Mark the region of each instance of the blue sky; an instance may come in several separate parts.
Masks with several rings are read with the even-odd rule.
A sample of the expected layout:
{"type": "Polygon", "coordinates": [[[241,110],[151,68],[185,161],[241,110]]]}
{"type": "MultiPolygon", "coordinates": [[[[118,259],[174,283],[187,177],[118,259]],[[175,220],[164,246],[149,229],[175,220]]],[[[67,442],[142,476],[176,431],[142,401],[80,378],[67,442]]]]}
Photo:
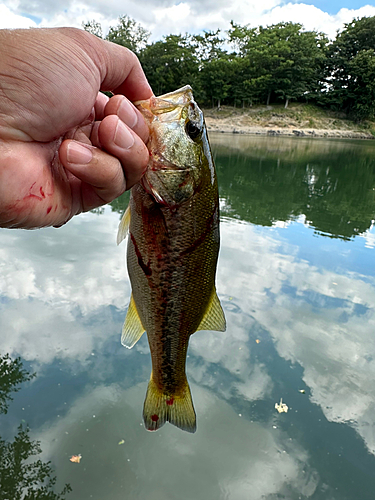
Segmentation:
{"type": "Polygon", "coordinates": [[[354,0],[334,0],[330,1],[324,0],[307,0],[303,2],[294,2],[297,3],[304,3],[309,5],[313,5],[322,10],[330,14],[337,14],[342,8],[351,9],[358,9],[367,5],[373,5],[375,2],[370,2],[354,0]]]}

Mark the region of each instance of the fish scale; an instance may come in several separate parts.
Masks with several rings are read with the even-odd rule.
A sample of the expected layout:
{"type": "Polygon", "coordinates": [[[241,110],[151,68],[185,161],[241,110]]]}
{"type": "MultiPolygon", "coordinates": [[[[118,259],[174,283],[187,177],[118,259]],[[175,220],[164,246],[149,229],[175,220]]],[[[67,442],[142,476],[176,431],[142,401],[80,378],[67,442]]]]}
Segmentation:
{"type": "Polygon", "coordinates": [[[189,338],[195,332],[202,329],[225,330],[225,317],[216,293],[215,277],[219,246],[219,217],[217,180],[202,113],[194,101],[191,88],[187,86],[169,94],[136,103],[150,128],[149,152],[150,161],[142,181],[133,187],[128,210],[120,224],[118,241],[129,231],[127,258],[128,271],[132,287],[132,295],[123,330],[122,343],[131,348],[146,330],[151,351],[152,371],[144,405],[143,415],[146,429],[157,430],[167,421],[189,432],[194,432],[196,428],[196,417],[189,386],[186,378],[185,367],[189,338]]]}

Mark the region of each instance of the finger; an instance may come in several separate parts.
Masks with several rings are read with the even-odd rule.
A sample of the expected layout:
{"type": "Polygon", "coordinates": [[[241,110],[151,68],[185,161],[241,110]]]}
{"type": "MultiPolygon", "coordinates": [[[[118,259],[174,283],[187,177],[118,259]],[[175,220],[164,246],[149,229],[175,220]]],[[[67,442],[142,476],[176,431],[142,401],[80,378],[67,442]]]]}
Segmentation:
{"type": "Polygon", "coordinates": [[[147,167],[149,157],[149,153],[144,143],[137,134],[136,134],[115,115],[109,115],[104,118],[98,127],[98,140],[102,147],[121,162],[126,180],[126,189],[130,188],[140,180],[147,167]]]}
{"type": "Polygon", "coordinates": [[[81,182],[78,185],[72,178],[73,213],[78,213],[81,211],[87,211],[110,202],[122,194],[126,188],[126,183],[120,161],[116,158],[101,150],[92,146],[72,140],[67,140],[62,143],[59,152],[60,161],[69,172],[81,182]]]}
{"type": "Polygon", "coordinates": [[[117,115],[123,123],[124,122],[129,127],[146,143],[149,135],[149,129],[142,115],[130,101],[125,97],[121,95],[116,95],[109,99],[105,107],[104,112],[104,116],[113,115],[117,115]]]}
{"type": "MultiPolygon", "coordinates": [[[[129,187],[139,180],[148,162],[148,152],[141,140],[127,128],[131,137],[127,147],[122,136],[122,145],[115,147],[119,157],[94,147],[71,140],[64,141],[60,147],[59,153],[60,161],[68,171],[82,182],[79,195],[82,199],[82,210],[86,211],[109,202],[121,195],[129,187]],[[127,163],[124,169],[120,161],[124,159],[127,163]],[[128,148],[127,152],[121,154],[120,149],[128,148]],[[144,154],[143,148],[146,149],[146,154],[144,154]]],[[[77,194],[74,188],[73,197],[77,194]]],[[[72,205],[76,206],[75,200],[72,205]]],[[[118,136],[116,141],[120,141],[118,136]]]]}
{"type": "Polygon", "coordinates": [[[99,92],[94,106],[95,112],[95,119],[98,120],[102,120],[104,117],[104,110],[109,100],[109,97],[101,92],[99,92]]]}

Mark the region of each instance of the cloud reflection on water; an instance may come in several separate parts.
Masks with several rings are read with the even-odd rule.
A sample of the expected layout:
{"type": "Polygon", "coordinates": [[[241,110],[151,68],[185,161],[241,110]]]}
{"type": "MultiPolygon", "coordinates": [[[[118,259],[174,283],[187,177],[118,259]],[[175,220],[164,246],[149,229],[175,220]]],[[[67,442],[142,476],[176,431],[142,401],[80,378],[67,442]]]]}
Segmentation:
{"type": "MultiPolygon", "coordinates": [[[[198,433],[193,438],[168,425],[155,435],[147,433],[139,425],[149,363],[149,356],[139,358],[145,373],[145,383],[126,390],[121,384],[111,383],[95,388],[88,386],[72,401],[69,411],[61,418],[54,418],[33,431],[46,453],[55,463],[62,483],[69,479],[78,497],[88,498],[88,483],[99,496],[106,493],[100,489],[110,483],[114,500],[127,492],[127,498],[181,498],[179,487],[186,490],[185,498],[240,498],[245,495],[254,500],[278,494],[292,495],[297,491],[308,497],[313,495],[319,480],[317,472],[309,465],[309,453],[282,430],[272,428],[274,409],[268,400],[276,382],[266,361],[257,358],[254,337],[257,328],[267,334],[280,357],[302,367],[304,381],[311,391],[310,400],[320,407],[329,421],[349,424],[360,434],[370,452],[375,454],[374,418],[375,406],[375,360],[374,313],[375,293],[373,279],[351,271],[319,267],[300,257],[300,248],[281,236],[278,228],[260,228],[247,223],[225,220],[222,225],[222,239],[217,288],[226,310],[228,328],[226,333],[199,332],[192,337],[188,363],[189,378],[195,382],[192,389],[198,415],[198,433]],[[266,423],[251,422],[248,414],[239,415],[231,406],[233,399],[246,402],[268,401],[266,423]],[[80,452],[76,445],[85,450],[86,473],[81,469],[67,469],[66,456],[80,452]],[[176,463],[190,471],[186,478],[176,471],[176,463]],[[86,431],[95,413],[98,426],[86,431]],[[125,438],[126,447],[122,448],[116,443],[125,438]],[[167,479],[162,475],[165,470],[171,471],[167,479]],[[147,467],[147,475],[138,475],[147,467]]],[[[84,372],[93,349],[98,350],[99,366],[113,362],[100,351],[110,337],[120,342],[120,331],[130,292],[124,261],[125,246],[115,246],[118,216],[107,209],[103,215],[86,214],[70,222],[65,228],[27,232],[1,230],[0,350],[36,363],[42,370],[58,358],[84,372]]],[[[336,242],[338,261],[348,250],[344,241],[336,242]]],[[[148,352],[142,342],[130,356],[148,352]]]]}
{"type": "MultiPolygon", "coordinates": [[[[375,420],[375,320],[374,311],[375,295],[374,280],[353,272],[337,272],[314,266],[298,258],[298,250],[287,243],[268,236],[254,226],[231,222],[226,225],[224,235],[225,243],[222,249],[218,289],[222,294],[231,295],[240,292],[232,301],[243,311],[250,311],[253,316],[271,335],[278,353],[285,359],[302,366],[304,370],[303,380],[311,389],[311,401],[320,406],[328,420],[334,422],[345,422],[354,427],[364,440],[370,452],[375,454],[375,436],[372,430],[375,420]]],[[[203,338],[200,347],[200,355],[204,357],[206,351],[203,338]]],[[[227,335],[231,335],[230,321],[227,335]]],[[[236,356],[236,349],[228,351],[236,356]]]]}
{"type": "Polygon", "coordinates": [[[108,209],[108,216],[83,215],[71,222],[64,228],[33,231],[19,231],[1,230],[2,248],[0,252],[0,266],[2,278],[0,285],[1,308],[0,327],[1,333],[0,346],[1,352],[17,353],[27,360],[35,360],[41,363],[51,363],[55,357],[84,359],[92,350],[97,337],[106,337],[120,326],[108,324],[103,331],[95,324],[88,323],[87,319],[99,310],[110,306],[124,311],[130,296],[130,289],[125,266],[125,246],[116,247],[115,238],[118,222],[108,209]]]}
{"type": "Polygon", "coordinates": [[[59,471],[59,482],[69,481],[77,498],[107,498],[110,490],[111,500],[148,498],[154,500],[167,500],[240,499],[258,500],[277,494],[301,493],[307,497],[313,495],[318,482],[318,475],[308,466],[309,458],[308,453],[281,431],[252,422],[237,415],[228,403],[214,396],[212,392],[192,383],[195,404],[199,415],[199,432],[194,435],[188,435],[169,425],[164,427],[157,433],[145,432],[140,420],[140,410],[147,384],[143,383],[124,391],[118,384],[88,389],[85,394],[77,399],[66,416],[38,432],[45,458],[53,461],[59,471]],[[80,468],[69,463],[69,456],[82,453],[80,468]]]}

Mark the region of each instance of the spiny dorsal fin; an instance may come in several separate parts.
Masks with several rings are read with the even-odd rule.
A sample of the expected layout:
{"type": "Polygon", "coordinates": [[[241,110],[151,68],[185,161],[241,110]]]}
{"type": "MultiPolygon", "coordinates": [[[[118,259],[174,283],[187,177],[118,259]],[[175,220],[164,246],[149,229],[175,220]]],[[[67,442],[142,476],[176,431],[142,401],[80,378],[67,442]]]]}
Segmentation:
{"type": "Polygon", "coordinates": [[[139,317],[133,297],[131,294],[130,302],[122,331],[121,343],[130,350],[141,337],[145,330],[143,326],[139,317]]]}
{"type": "Polygon", "coordinates": [[[120,222],[117,235],[117,245],[119,245],[126,237],[129,229],[131,216],[130,213],[130,205],[129,205],[126,210],[120,222]]]}
{"type": "Polygon", "coordinates": [[[191,433],[196,432],[196,416],[188,383],[186,377],[181,386],[178,394],[167,394],[162,392],[155,383],[151,374],[144,404],[143,415],[146,430],[154,431],[157,430],[167,421],[181,429],[191,433]]]}
{"type": "Polygon", "coordinates": [[[226,331],[226,322],[224,313],[221,305],[215,288],[214,289],[211,298],[203,318],[197,330],[203,330],[226,331]]]}

